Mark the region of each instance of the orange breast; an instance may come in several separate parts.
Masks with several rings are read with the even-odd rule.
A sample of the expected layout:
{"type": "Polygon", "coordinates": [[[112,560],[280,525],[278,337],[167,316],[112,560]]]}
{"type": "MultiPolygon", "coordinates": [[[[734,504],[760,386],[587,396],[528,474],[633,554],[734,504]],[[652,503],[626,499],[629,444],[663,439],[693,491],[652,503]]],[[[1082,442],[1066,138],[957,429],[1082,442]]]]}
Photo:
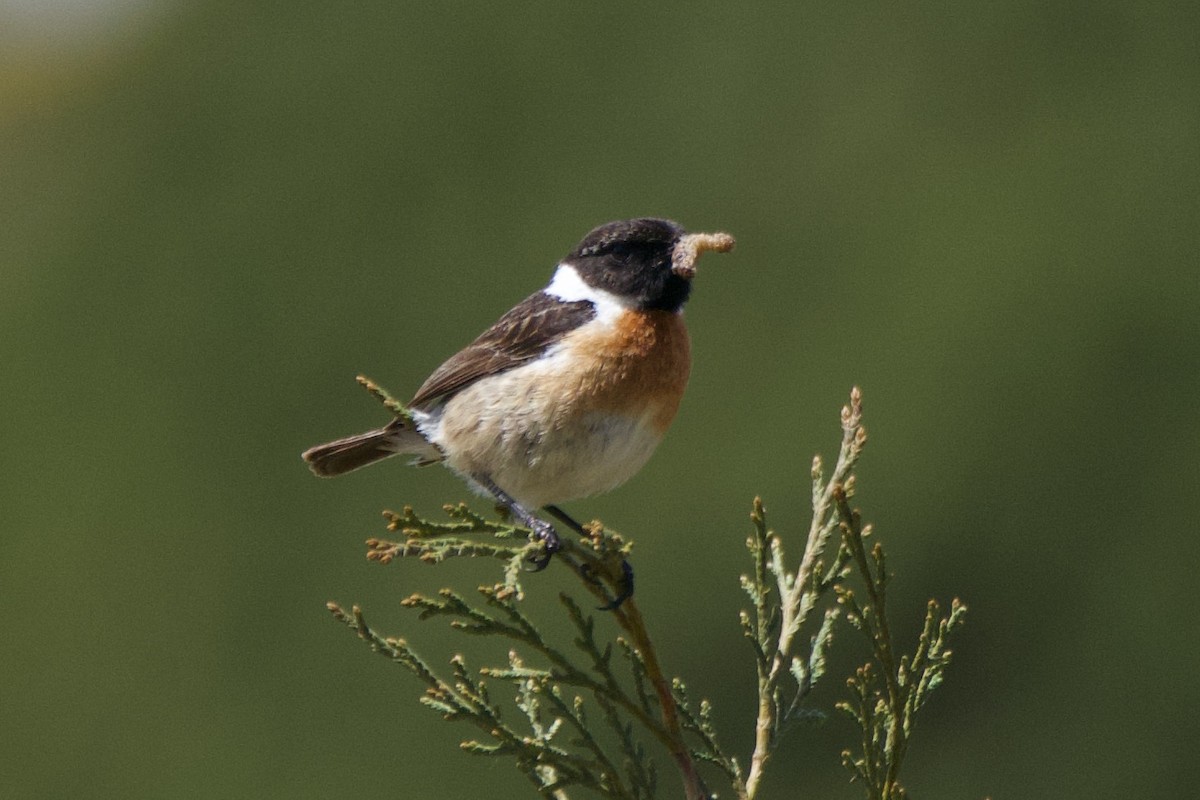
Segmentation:
{"type": "Polygon", "coordinates": [[[589,365],[578,377],[576,400],[580,411],[607,411],[637,417],[649,411],[651,424],[661,433],[665,431],[675,416],[690,373],[690,341],[682,316],[672,312],[654,310],[650,311],[624,311],[614,325],[605,330],[570,335],[566,343],[581,358],[578,363],[589,365]]]}

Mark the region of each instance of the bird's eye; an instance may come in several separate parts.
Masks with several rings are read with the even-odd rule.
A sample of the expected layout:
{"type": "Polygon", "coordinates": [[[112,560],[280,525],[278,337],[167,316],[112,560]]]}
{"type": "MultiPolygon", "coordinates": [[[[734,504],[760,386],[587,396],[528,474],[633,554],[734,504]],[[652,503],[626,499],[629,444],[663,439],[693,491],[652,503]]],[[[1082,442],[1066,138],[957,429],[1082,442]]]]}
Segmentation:
{"type": "Polygon", "coordinates": [[[618,259],[625,260],[632,254],[632,249],[628,243],[620,242],[615,242],[609,248],[609,253],[618,259]]]}

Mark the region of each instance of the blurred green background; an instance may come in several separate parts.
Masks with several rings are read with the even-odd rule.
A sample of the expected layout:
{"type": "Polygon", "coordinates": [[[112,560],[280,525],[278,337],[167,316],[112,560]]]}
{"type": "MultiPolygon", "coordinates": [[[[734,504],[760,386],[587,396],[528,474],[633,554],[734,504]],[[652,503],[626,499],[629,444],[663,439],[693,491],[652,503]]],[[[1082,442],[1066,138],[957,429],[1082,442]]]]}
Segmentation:
{"type": "MultiPolygon", "coordinates": [[[[870,440],[857,499],[890,551],[894,626],[912,636],[926,598],[961,596],[972,608],[948,681],[922,718],[906,770],[909,789],[921,797],[1184,797],[1200,779],[1195,753],[1200,365],[1200,67],[1196,5],[1059,3],[521,4],[138,2],[47,4],[0,2],[0,602],[7,628],[0,654],[0,797],[528,797],[515,769],[460,754],[454,745],[473,731],[448,725],[417,704],[418,685],[327,618],[325,600],[363,603],[381,630],[406,633],[431,660],[444,661],[459,642],[405,615],[396,602],[411,591],[489,580],[490,568],[367,564],[361,540],[382,531],[378,510],[408,502],[427,512],[467,494],[449,472],[387,465],[330,483],[314,480],[297,457],[304,447],[382,422],[383,411],[352,382],[361,371],[406,397],[435,365],[548,278],[555,262],[595,223],[637,215],[670,216],[694,230],[730,230],[740,242],[734,255],[705,258],[688,313],[697,360],[680,419],[649,467],[618,493],[568,506],[635,538],[639,596],[670,668],[715,702],[725,745],[746,757],[752,738],[753,669],[737,623],[750,498],[759,493],[798,556],[812,453],[835,454],[838,411],[853,383],[864,387],[870,440]]],[[[839,716],[785,739],[766,788],[771,797],[860,797],[836,759],[855,732],[839,716]]],[[[549,604],[563,577],[554,570],[529,578],[534,604],[549,604]]],[[[831,679],[812,702],[828,710],[843,690],[831,679]]],[[[848,632],[839,639],[843,659],[864,652],[848,632]]],[[[676,777],[664,770],[662,796],[676,796],[676,777]]]]}

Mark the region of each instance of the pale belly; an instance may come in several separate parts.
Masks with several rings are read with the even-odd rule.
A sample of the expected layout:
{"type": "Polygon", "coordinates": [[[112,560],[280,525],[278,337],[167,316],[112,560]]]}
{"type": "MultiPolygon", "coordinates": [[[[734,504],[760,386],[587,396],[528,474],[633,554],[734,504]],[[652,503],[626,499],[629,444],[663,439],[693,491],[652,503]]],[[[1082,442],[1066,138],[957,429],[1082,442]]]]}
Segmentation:
{"type": "Polygon", "coordinates": [[[535,508],[605,492],[627,481],[647,462],[662,438],[659,408],[645,408],[639,417],[600,407],[582,411],[579,405],[563,400],[574,395],[561,383],[562,372],[554,363],[545,363],[534,377],[524,369],[487,378],[455,395],[444,406],[418,422],[423,433],[446,454],[445,464],[467,479],[484,475],[526,507],[535,508]]]}

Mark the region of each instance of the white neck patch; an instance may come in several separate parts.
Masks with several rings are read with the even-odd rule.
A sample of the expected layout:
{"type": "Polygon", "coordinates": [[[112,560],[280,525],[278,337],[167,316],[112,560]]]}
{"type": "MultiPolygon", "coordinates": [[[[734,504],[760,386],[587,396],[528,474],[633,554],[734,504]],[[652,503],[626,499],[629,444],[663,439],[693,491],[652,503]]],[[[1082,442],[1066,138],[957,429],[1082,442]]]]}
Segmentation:
{"type": "Polygon", "coordinates": [[[547,294],[566,302],[590,301],[596,309],[597,317],[606,321],[617,316],[626,310],[634,308],[633,304],[610,292],[588,285],[575,268],[567,264],[559,264],[550,283],[543,291],[547,294]]]}

